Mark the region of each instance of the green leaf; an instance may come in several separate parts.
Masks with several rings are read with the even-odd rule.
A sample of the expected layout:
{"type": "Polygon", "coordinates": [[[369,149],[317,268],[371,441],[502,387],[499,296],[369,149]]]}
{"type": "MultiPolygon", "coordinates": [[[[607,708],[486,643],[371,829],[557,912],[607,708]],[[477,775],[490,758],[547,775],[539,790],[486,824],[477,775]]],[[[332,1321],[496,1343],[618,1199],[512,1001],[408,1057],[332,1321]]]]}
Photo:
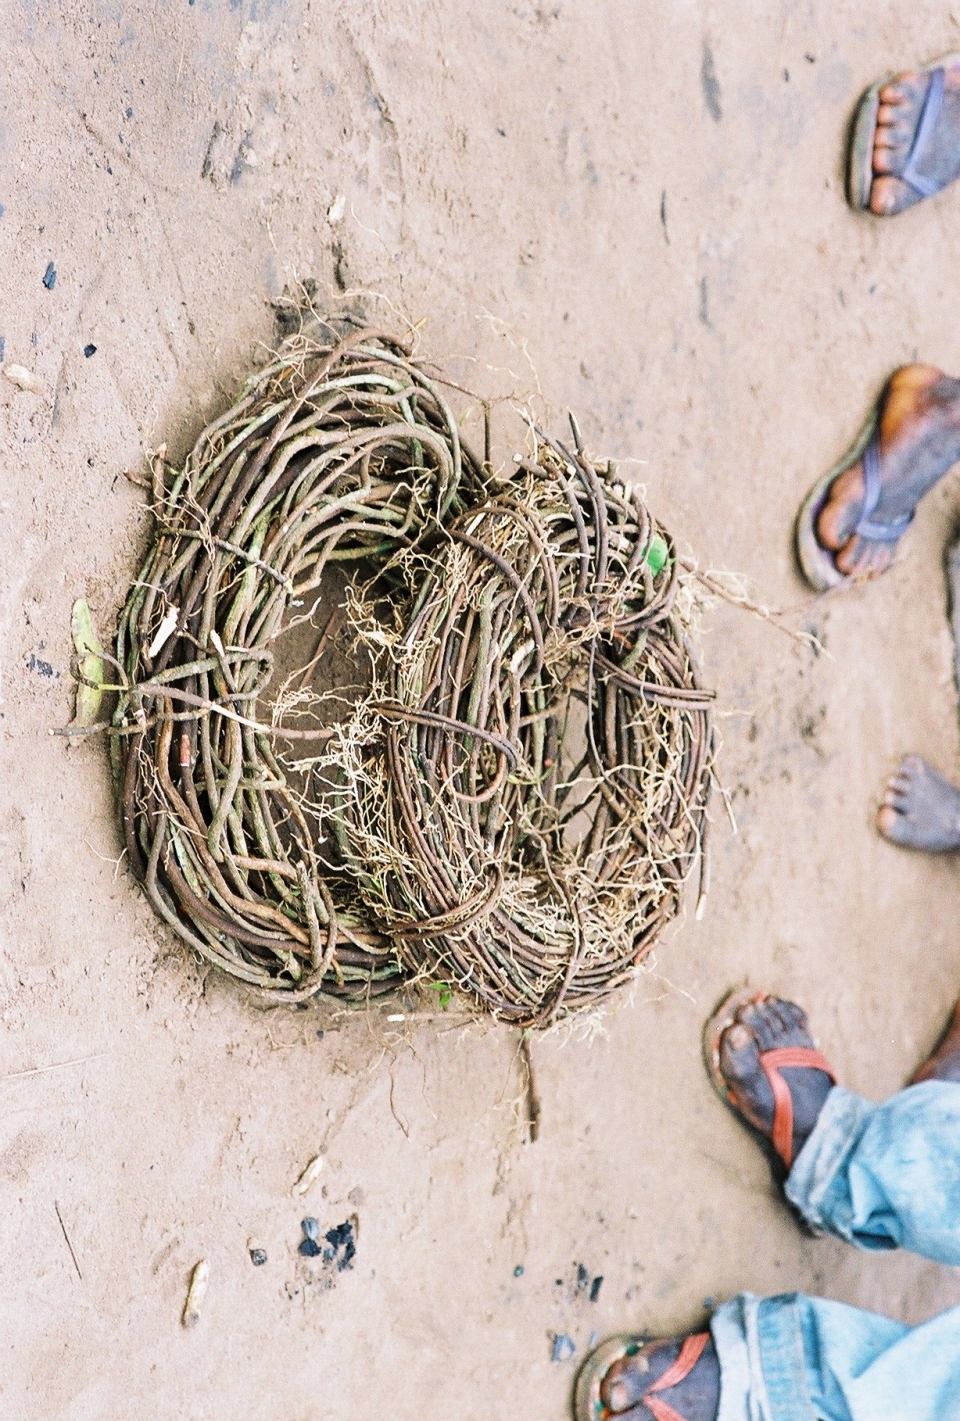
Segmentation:
{"type": "Polygon", "coordinates": [[[89,607],[85,599],[79,598],[73,605],[71,619],[71,633],[78,660],[78,668],[83,679],[77,683],[75,725],[88,726],[97,722],[103,694],[104,672],[103,649],[95,633],[89,607]]]}
{"type": "Polygon", "coordinates": [[[664,539],[656,534],[651,541],[646,553],[645,560],[651,571],[656,576],[666,564],[668,559],[668,547],[664,539]]]}
{"type": "Polygon", "coordinates": [[[451,985],[445,982],[428,984],[428,989],[438,993],[438,1004],[441,1010],[445,1010],[449,1003],[453,997],[453,991],[451,985]]]}

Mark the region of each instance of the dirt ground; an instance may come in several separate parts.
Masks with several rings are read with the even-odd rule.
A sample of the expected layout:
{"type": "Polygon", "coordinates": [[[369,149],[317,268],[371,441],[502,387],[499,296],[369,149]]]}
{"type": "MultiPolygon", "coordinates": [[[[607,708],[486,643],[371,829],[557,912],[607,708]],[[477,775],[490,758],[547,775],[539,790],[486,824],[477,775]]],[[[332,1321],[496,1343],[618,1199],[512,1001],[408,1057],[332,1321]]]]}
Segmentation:
{"type": "Polygon", "coordinates": [[[857,0],[484,3],[213,0],[137,5],[0,0],[0,327],[6,358],[40,377],[39,395],[0,382],[2,434],[2,1139],[2,1412],[13,1421],[442,1421],[556,1421],[593,1332],[687,1328],[737,1290],[817,1292],[916,1321],[960,1300],[957,1275],[909,1256],[869,1256],[802,1235],[776,1197],[763,1157],[711,1093],[699,1060],[700,1023],[725,989],[748,978],[803,1001],[844,1082],[878,1099],[895,1089],[935,1037],[960,982],[957,863],[898,853],[872,827],[879,787],[900,754],[912,748],[956,774],[959,743],[941,558],[960,503],[955,475],[926,500],[894,573],[875,586],[822,603],[810,601],[792,562],[790,523],[806,487],[845,448],[890,369],[918,357],[959,373],[960,186],[888,223],[851,214],[843,200],[844,133],[856,97],[881,72],[960,47],[960,10],[857,0]],[[657,512],[706,566],[740,571],[768,603],[797,608],[826,644],[818,658],[760,621],[721,607],[705,623],[705,670],[719,691],[721,766],[739,832],[714,798],[714,882],[704,921],[676,923],[645,974],[588,1039],[576,1030],[535,1043],[543,1133],[526,1142],[515,1032],[446,1019],[391,1023],[389,1006],[366,1015],[255,1010],[242,991],[197,966],[154,919],[119,856],[103,747],[49,737],[71,714],[69,607],[83,593],[109,633],[149,526],[141,491],[126,478],[162,440],[180,457],[275,337],[273,301],[303,278],[315,278],[321,308],[351,292],[393,330],[419,323],[421,346],[481,393],[528,401],[556,430],[573,407],[593,451],[629,460],[657,512]],[[296,1252],[304,1212],[328,1229],[356,1217],[353,1267],[319,1276],[296,1252]],[[179,1326],[189,1269],[203,1256],[212,1270],[202,1320],[190,1333],[179,1326]],[[290,1186],[318,1150],[326,1167],[305,1208],[290,1186]],[[556,1332],[575,1340],[573,1360],[550,1361],[556,1332]],[[249,1239],[269,1256],[253,1267],[249,1239]]]}

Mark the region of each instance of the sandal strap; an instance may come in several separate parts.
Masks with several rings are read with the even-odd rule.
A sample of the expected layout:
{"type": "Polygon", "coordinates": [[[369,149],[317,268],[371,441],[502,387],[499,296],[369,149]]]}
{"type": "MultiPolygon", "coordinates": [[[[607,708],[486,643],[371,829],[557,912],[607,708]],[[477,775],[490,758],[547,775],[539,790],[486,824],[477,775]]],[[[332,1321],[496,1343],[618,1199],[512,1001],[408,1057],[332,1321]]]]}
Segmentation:
{"type": "Polygon", "coordinates": [[[945,76],[943,68],[939,67],[930,72],[930,79],[907,160],[899,179],[924,197],[932,196],[941,190],[941,184],[934,179],[917,172],[917,164],[922,158],[928,147],[942,107],[945,87],[945,76]]]}
{"type": "Polygon", "coordinates": [[[760,1054],[760,1062],[770,1085],[774,1099],[774,1114],[772,1134],[773,1147],[789,1171],[793,1157],[793,1131],[794,1115],[792,1097],[789,1087],[780,1072],[784,1068],[809,1068],[822,1070],[835,1085],[836,1076],[830,1064],[817,1049],[806,1047],[780,1047],[760,1054]]]}
{"type": "Polygon", "coordinates": [[[645,1407],[653,1416],[656,1421],[688,1421],[688,1418],[684,1418],[671,1405],[655,1395],[647,1393],[638,1405],[645,1407]]]}
{"type": "Polygon", "coordinates": [[[639,1400],[651,1413],[657,1421],[687,1421],[672,1406],[654,1393],[671,1389],[688,1376],[699,1360],[710,1337],[710,1332],[687,1335],[684,1340],[677,1358],[639,1400]]]}
{"type": "Polygon", "coordinates": [[[675,1360],[648,1389],[648,1394],[670,1389],[686,1378],[699,1360],[710,1337],[710,1332],[689,1335],[684,1339],[679,1354],[675,1360]]]}
{"type": "Polygon", "coordinates": [[[862,511],[855,529],[855,534],[869,541],[880,542],[896,542],[914,519],[912,512],[885,523],[872,521],[872,516],[878,505],[881,493],[880,474],[879,435],[875,433],[864,450],[862,457],[864,476],[864,495],[862,511]]]}

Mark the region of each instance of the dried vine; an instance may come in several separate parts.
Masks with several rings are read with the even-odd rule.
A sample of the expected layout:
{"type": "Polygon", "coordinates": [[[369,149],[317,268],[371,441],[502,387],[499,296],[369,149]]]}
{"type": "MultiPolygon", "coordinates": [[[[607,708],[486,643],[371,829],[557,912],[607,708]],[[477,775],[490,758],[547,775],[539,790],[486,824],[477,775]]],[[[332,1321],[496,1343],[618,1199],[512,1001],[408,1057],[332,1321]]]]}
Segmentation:
{"type": "Polygon", "coordinates": [[[535,454],[502,479],[465,446],[442,391],[398,340],[368,329],[331,341],[327,326],[313,340],[297,336],[250,382],[238,404],[205,430],[182,467],[154,488],[155,535],[120,617],[116,648],[117,704],[109,729],[124,838],[131,866],[157,912],[199,955],[273,1000],[295,1002],[320,991],[357,998],[385,992],[412,978],[453,985],[502,1019],[541,1027],[595,1003],[631,975],[678,907],[684,883],[703,846],[711,745],[707,708],[677,600],[680,566],[670,538],[613,470],[538,433],[535,454]],[[319,688],[316,677],[346,633],[329,618],[331,568],[350,572],[345,594],[353,661],[369,663],[371,684],[347,697],[319,688]],[[277,677],[284,637],[319,614],[323,631],[312,657],[286,678],[277,677]]]}

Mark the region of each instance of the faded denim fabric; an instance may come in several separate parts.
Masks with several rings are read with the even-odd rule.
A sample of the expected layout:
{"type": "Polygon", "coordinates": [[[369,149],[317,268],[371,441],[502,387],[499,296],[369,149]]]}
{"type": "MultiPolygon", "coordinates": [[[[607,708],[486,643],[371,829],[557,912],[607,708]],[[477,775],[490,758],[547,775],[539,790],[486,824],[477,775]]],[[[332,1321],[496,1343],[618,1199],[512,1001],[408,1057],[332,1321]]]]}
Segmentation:
{"type": "MultiPolygon", "coordinates": [[[[721,1366],[721,1398],[717,1421],[960,1421],[960,1306],[914,1328],[840,1303],[795,1293],[764,1299],[745,1293],[718,1308],[710,1323],[721,1366]]],[[[960,1085],[930,1081],[903,1091],[879,1106],[837,1086],[831,1091],[815,1128],[793,1166],[786,1185],[786,1196],[810,1225],[868,1250],[904,1247],[942,1263],[960,1264],[960,1085]]]]}

